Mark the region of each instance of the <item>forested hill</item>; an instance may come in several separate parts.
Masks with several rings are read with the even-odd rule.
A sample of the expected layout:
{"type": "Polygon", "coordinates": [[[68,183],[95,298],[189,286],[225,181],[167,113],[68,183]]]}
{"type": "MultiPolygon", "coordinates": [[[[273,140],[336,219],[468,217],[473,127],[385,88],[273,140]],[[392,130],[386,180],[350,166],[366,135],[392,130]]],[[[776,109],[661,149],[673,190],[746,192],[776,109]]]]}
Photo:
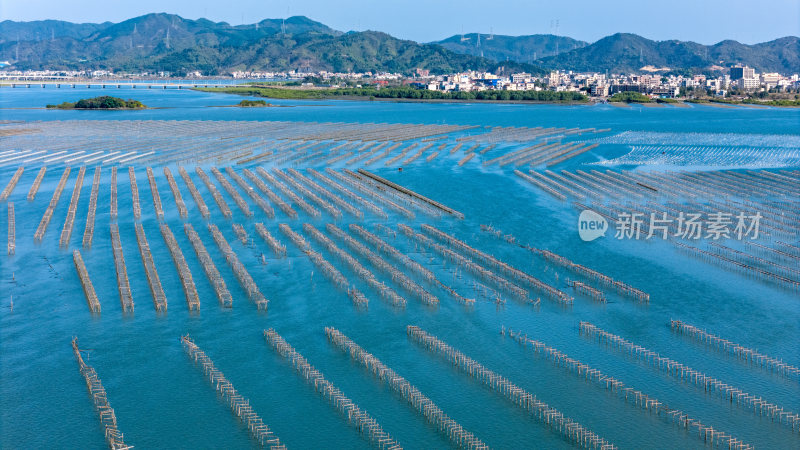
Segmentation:
{"type": "Polygon", "coordinates": [[[433,43],[458,53],[481,56],[498,61],[503,61],[507,60],[526,63],[533,63],[538,59],[566,52],[578,48],[585,47],[589,43],[568,37],[549,34],[540,34],[521,36],[493,35],[471,33],[469,34],[452,36],[446,39],[433,43]]]}
{"type": "Polygon", "coordinates": [[[303,16],[264,20],[255,24],[235,25],[203,19],[191,20],[175,15],[160,13],[141,16],[118,23],[82,24],[51,20],[28,22],[0,21],[0,61],[9,61],[14,69],[109,69],[125,71],[166,71],[177,74],[198,70],[210,76],[238,71],[389,71],[409,74],[420,68],[438,74],[469,70],[487,70],[503,74],[520,71],[542,74],[545,69],[624,73],[656,69],[674,72],[705,72],[722,71],[734,64],[746,64],[761,72],[797,73],[800,69],[800,38],[790,36],[750,46],[729,39],[710,46],[688,41],[655,41],[633,34],[617,33],[590,44],[564,36],[544,35],[514,36],[467,34],[428,44],[399,39],[378,31],[341,32],[303,16]]]}
{"type": "Polygon", "coordinates": [[[538,67],[514,62],[499,63],[489,59],[455,53],[440,46],[398,39],[384,33],[372,31],[343,33],[302,16],[280,19],[268,19],[255,24],[234,26],[223,22],[214,22],[203,19],[191,20],[168,14],[149,14],[114,24],[71,24],[59,21],[48,34],[48,21],[23,23],[3,22],[0,27],[0,60],[8,60],[18,69],[94,69],[107,68],[126,71],[167,71],[178,74],[198,70],[206,74],[222,74],[237,70],[276,71],[385,71],[411,73],[417,68],[430,70],[434,74],[474,69],[504,72],[523,71],[542,73],[538,67]]]}
{"type": "Polygon", "coordinates": [[[725,69],[735,64],[745,64],[755,68],[759,72],[777,72],[785,74],[800,73],[800,38],[791,36],[749,46],[729,39],[713,45],[704,45],[689,41],[670,40],[666,41],[653,41],[634,34],[619,33],[604,38],[590,45],[557,55],[539,59],[536,63],[548,67],[567,70],[621,73],[638,72],[646,66],[673,71],[682,71],[705,72],[725,69]]]}

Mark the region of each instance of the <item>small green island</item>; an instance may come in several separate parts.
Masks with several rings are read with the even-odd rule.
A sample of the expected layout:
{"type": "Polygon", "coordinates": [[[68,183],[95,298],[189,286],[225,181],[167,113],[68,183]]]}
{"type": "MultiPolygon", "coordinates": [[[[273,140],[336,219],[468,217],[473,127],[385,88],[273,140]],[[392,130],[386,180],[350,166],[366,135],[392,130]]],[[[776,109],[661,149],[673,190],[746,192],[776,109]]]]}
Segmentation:
{"type": "Polygon", "coordinates": [[[671,98],[657,98],[653,99],[646,95],[636,92],[619,92],[608,98],[608,102],[617,103],[678,103],[678,100],[671,98]]]}
{"type": "Polygon", "coordinates": [[[56,109],[71,110],[75,109],[84,110],[93,110],[97,109],[108,110],[125,110],[146,109],[147,107],[139,101],[130,99],[126,100],[120,98],[109,96],[100,96],[94,98],[77,100],[77,102],[64,102],[60,104],[50,104],[46,105],[46,109],[56,109]]]}
{"type": "Polygon", "coordinates": [[[268,107],[275,106],[269,103],[268,103],[264,100],[242,100],[235,106],[244,107],[268,107]]]}

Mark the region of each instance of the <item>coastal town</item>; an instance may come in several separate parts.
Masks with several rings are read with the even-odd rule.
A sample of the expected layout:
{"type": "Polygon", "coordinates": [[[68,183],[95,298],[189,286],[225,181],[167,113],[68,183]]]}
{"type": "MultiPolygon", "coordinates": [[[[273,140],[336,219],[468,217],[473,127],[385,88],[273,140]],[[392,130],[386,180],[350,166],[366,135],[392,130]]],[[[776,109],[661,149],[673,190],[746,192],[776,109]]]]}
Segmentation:
{"type": "MultiPolygon", "coordinates": [[[[653,68],[644,68],[640,73],[618,74],[596,73],[582,73],[571,71],[552,71],[541,76],[523,72],[500,76],[489,72],[472,71],[442,75],[430,74],[428,70],[417,69],[413,76],[387,72],[362,72],[336,73],[324,71],[316,72],[249,72],[237,71],[221,76],[206,76],[199,72],[188,73],[179,80],[211,80],[237,84],[270,81],[292,85],[301,88],[320,88],[405,87],[448,93],[494,91],[539,91],[572,92],[582,94],[594,101],[604,101],[618,93],[637,93],[652,99],[688,99],[701,96],[720,98],[745,95],[766,98],[768,94],[800,94],[800,74],[760,73],[750,66],[734,65],[725,70],[718,70],[714,76],[703,74],[692,75],[663,74],[653,68]]],[[[177,79],[168,72],[120,73],[106,70],[84,71],[58,71],[52,70],[30,71],[0,70],[0,88],[5,84],[27,86],[31,83],[90,81],[102,81],[139,82],[145,80],[169,81],[177,79]]]]}

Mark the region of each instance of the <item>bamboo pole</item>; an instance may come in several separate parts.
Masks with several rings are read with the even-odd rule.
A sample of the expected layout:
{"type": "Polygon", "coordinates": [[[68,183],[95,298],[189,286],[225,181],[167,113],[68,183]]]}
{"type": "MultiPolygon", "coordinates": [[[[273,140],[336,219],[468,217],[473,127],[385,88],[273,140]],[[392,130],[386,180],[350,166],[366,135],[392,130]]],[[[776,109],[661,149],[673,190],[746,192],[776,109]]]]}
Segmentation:
{"type": "Polygon", "coordinates": [[[175,266],[178,272],[185,295],[187,304],[189,311],[199,311],[200,307],[200,299],[190,270],[178,243],[173,234],[165,222],[160,225],[161,234],[168,248],[175,266]]]}
{"type": "Polygon", "coordinates": [[[579,327],[580,333],[588,337],[595,339],[600,343],[613,347],[634,358],[645,362],[654,369],[662,371],[686,383],[695,385],[703,388],[705,392],[714,394],[729,402],[750,410],[760,416],[767,416],[785,426],[791,427],[792,431],[800,431],[800,415],[778,406],[707,375],[641,346],[635,344],[599,328],[588,322],[580,322],[579,327]]]}
{"type": "Polygon", "coordinates": [[[793,380],[800,382],[800,368],[784,362],[780,359],[775,358],[761,353],[756,350],[748,348],[700,329],[694,326],[678,320],[670,320],[670,327],[674,332],[705,344],[711,347],[715,347],[738,358],[743,360],[748,363],[760,366],[774,372],[793,380]]]}
{"type": "Polygon", "coordinates": [[[260,291],[254,280],[245,267],[240,261],[218,228],[213,224],[208,224],[208,228],[215,242],[225,257],[226,261],[236,276],[240,284],[247,294],[249,299],[255,304],[259,310],[267,310],[268,301],[260,291]]]}
{"type": "Polygon", "coordinates": [[[78,174],[69,206],[67,216],[62,231],[60,239],[60,247],[64,248],[68,247],[74,225],[74,221],[77,211],[78,203],[82,187],[82,185],[85,173],[85,167],[81,167],[78,174]]]}
{"type": "Polygon", "coordinates": [[[139,198],[139,193],[135,175],[134,167],[130,166],[129,165],[128,170],[131,190],[133,209],[134,216],[134,220],[138,221],[141,217],[141,208],[139,198]]]}
{"type": "Polygon", "coordinates": [[[198,235],[190,224],[186,223],[184,226],[184,230],[191,243],[209,281],[214,289],[219,301],[220,305],[225,308],[231,308],[233,301],[232,297],[226,286],[225,282],[198,235]]]}
{"type": "Polygon", "coordinates": [[[598,449],[615,449],[614,445],[542,401],[532,394],[517,386],[502,376],[492,371],[430,334],[415,326],[407,326],[407,337],[432,353],[451,363],[464,373],[468,374],[505,397],[517,406],[531,415],[537,420],[547,426],[570,442],[583,448],[598,449]]]}
{"type": "Polygon", "coordinates": [[[70,167],[67,167],[62,175],[51,200],[35,233],[34,238],[37,241],[41,241],[52,218],[53,214],[70,174],[70,167]]]}
{"type": "Polygon", "coordinates": [[[110,231],[116,274],[121,305],[123,312],[133,312],[134,306],[127,270],[120,238],[118,224],[112,223],[110,227],[110,231]]]}
{"type": "Polygon", "coordinates": [[[73,261],[81,283],[89,308],[92,313],[101,313],[101,308],[100,304],[81,255],[78,250],[73,250],[73,261]]]}
{"type": "Polygon", "coordinates": [[[101,167],[99,166],[95,168],[87,215],[87,219],[82,244],[84,249],[90,249],[92,244],[94,229],[98,195],[100,182],[101,167]]]}
{"type": "Polygon", "coordinates": [[[146,237],[143,227],[140,223],[136,223],[135,226],[137,240],[146,275],[154,303],[155,308],[157,312],[166,312],[167,308],[167,299],[162,286],[146,237]]]}
{"type": "Polygon", "coordinates": [[[24,171],[24,167],[19,167],[15,172],[11,179],[7,185],[1,193],[0,191],[0,201],[6,201],[9,197],[13,191],[16,186],[24,171]]]}
{"type": "Polygon", "coordinates": [[[278,438],[255,412],[251,406],[249,400],[238,393],[234,387],[216,367],[211,359],[186,335],[181,337],[183,347],[188,356],[194,361],[195,365],[201,368],[218,393],[230,407],[233,413],[246,427],[255,440],[261,445],[274,450],[285,450],[285,447],[278,438]]]}
{"type": "Polygon", "coordinates": [[[446,414],[425,395],[401,376],[385,365],[373,355],[368,353],[356,343],[334,328],[326,327],[325,330],[329,343],[348,354],[353,359],[374,375],[380,381],[399,395],[419,414],[440,433],[447,437],[456,447],[474,450],[490,448],[473,434],[465,429],[446,414]]]}
{"type": "MultiPolygon", "coordinates": [[[[529,348],[537,355],[551,361],[556,367],[563,368],[573,374],[600,387],[614,392],[620,400],[632,404],[642,411],[656,415],[671,423],[677,423],[689,432],[695,432],[695,436],[707,443],[711,435],[711,445],[727,446],[729,449],[748,450],[753,448],[730,435],[722,432],[691,417],[683,411],[671,408],[664,403],[642,392],[627,386],[621,381],[573,358],[562,352],[539,341],[531,339],[519,332],[508,329],[507,334],[525,348],[529,348]]],[[[506,330],[502,329],[502,334],[506,336],[506,330]]]]}
{"type": "Polygon", "coordinates": [[[7,207],[8,223],[7,238],[8,236],[7,245],[7,254],[12,257],[15,253],[15,247],[16,249],[15,240],[16,233],[15,230],[15,210],[13,202],[8,202],[7,207]]]}
{"type": "Polygon", "coordinates": [[[272,328],[263,331],[265,339],[277,353],[290,362],[299,375],[344,416],[350,425],[359,431],[370,444],[379,449],[392,450],[401,450],[402,448],[368,413],[357,406],[336,387],[331,383],[300,354],[272,328]]]}
{"type": "Polygon", "coordinates": [[[77,341],[77,337],[73,337],[71,344],[75,358],[78,363],[80,373],[84,377],[90,397],[99,416],[101,424],[104,430],[105,439],[111,450],[127,450],[133,448],[133,446],[125,445],[123,435],[118,429],[116,416],[114,411],[108,402],[107,398],[107,394],[94,368],[86,364],[81,356],[77,341]]]}
{"type": "Polygon", "coordinates": [[[34,200],[37,193],[40,187],[46,172],[46,166],[43,166],[39,171],[28,193],[27,198],[29,202],[34,200]]]}

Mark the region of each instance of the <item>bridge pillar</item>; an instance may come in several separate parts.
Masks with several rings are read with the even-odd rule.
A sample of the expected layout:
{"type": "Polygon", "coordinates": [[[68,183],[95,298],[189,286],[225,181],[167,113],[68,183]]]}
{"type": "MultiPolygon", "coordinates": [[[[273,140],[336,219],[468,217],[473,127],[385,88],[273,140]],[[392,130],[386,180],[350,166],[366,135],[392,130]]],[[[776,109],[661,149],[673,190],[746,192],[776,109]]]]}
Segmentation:
{"type": "Polygon", "coordinates": [[[102,89],[105,89],[107,87],[105,86],[107,85],[103,84],[101,85],[102,89]]]}
{"type": "Polygon", "coordinates": [[[167,86],[165,85],[161,88],[166,89],[167,89],[167,86]]]}
{"type": "Polygon", "coordinates": [[[148,89],[151,89],[152,87],[152,85],[148,85],[148,89]]]}

